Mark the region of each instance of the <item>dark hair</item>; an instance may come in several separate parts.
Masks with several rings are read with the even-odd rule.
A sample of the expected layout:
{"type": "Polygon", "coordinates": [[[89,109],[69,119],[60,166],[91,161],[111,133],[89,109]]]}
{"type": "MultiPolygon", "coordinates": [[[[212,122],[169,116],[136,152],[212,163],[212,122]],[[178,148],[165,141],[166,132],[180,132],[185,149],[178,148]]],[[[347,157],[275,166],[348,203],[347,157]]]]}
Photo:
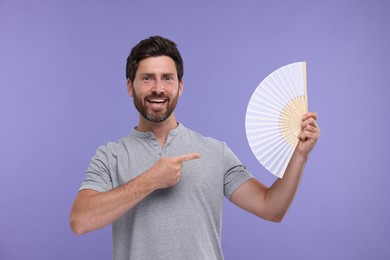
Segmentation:
{"type": "Polygon", "coordinates": [[[183,61],[175,43],[168,39],[164,38],[160,36],[153,36],[139,42],[136,46],[133,47],[127,59],[126,68],[126,78],[130,79],[131,83],[133,83],[138,66],[139,62],[144,58],[160,56],[167,56],[171,57],[174,61],[176,65],[178,80],[181,81],[184,72],[183,65],[183,61]]]}

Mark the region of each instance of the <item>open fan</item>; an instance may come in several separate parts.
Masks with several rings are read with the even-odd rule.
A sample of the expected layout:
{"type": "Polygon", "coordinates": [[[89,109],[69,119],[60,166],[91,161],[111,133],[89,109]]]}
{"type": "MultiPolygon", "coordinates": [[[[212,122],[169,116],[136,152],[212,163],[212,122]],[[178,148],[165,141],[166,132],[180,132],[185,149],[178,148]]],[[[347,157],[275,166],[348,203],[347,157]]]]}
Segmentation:
{"type": "Polygon", "coordinates": [[[297,62],[282,67],[273,72],[262,81],[255,90],[249,102],[246,113],[246,120],[245,125],[248,142],[254,155],[264,167],[277,177],[282,178],[293,153],[299,141],[298,136],[301,130],[301,122],[303,114],[308,111],[308,104],[306,86],[306,62],[297,62]]]}

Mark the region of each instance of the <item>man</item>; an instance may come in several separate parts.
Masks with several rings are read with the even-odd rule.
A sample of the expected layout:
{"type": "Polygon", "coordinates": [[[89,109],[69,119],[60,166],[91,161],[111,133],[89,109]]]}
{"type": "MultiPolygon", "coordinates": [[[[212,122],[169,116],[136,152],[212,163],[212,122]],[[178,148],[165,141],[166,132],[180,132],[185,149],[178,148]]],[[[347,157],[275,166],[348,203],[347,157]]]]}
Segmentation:
{"type": "Polygon", "coordinates": [[[112,223],[113,234],[113,259],[223,259],[221,244],[221,228],[223,195],[238,206],[264,219],[277,222],[281,221],[294,197],[309,153],[319,138],[319,128],[316,123],[316,113],[307,113],[302,120],[302,131],[299,136],[300,141],[285,172],[283,179],[279,179],[269,188],[254,178],[225,144],[212,138],[206,138],[177,122],[174,113],[178,98],[183,92],[183,62],[175,43],[167,39],[157,36],[143,40],[133,48],[127,60],[126,72],[128,93],[133,98],[134,104],[140,115],[138,125],[125,137],[100,147],[91,161],[84,181],[72,207],[70,219],[71,228],[77,234],[84,234],[112,223]]]}

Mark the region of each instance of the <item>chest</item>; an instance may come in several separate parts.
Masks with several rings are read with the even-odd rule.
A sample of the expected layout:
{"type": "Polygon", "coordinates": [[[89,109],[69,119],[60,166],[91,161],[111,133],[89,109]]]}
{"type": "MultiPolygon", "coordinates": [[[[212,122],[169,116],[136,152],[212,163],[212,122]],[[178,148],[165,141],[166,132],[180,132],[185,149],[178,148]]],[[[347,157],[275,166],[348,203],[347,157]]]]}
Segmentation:
{"type": "Polygon", "coordinates": [[[204,146],[192,142],[174,141],[168,142],[165,146],[161,147],[157,140],[139,140],[127,145],[123,152],[117,156],[111,164],[110,169],[113,184],[113,188],[117,187],[131,180],[150,169],[161,157],[173,157],[196,152],[200,153],[203,157],[190,161],[184,162],[180,181],[176,186],[169,189],[171,193],[179,193],[181,197],[191,194],[196,194],[199,196],[204,196],[219,197],[220,194],[223,194],[223,181],[224,175],[221,154],[204,146]]]}

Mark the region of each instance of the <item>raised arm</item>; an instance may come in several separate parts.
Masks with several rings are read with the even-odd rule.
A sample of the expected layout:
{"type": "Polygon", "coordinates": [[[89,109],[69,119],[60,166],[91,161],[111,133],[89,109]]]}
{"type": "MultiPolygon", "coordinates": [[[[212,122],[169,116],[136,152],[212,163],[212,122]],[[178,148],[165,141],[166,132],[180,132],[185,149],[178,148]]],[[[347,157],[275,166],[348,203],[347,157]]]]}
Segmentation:
{"type": "Polygon", "coordinates": [[[285,215],[297,191],[309,153],[312,150],[318,139],[320,134],[320,129],[316,123],[317,117],[316,113],[311,112],[304,115],[302,122],[302,130],[299,136],[300,140],[287,167],[284,177],[275,181],[271,187],[267,187],[256,179],[250,180],[239,187],[231,196],[231,201],[238,206],[264,219],[276,222],[280,222],[285,215]]]}
{"type": "Polygon", "coordinates": [[[180,181],[181,170],[185,161],[199,158],[200,154],[194,153],[176,157],[159,159],[149,170],[123,185],[110,191],[101,193],[93,190],[81,190],[76,197],[71,210],[70,219],[70,225],[74,233],[80,235],[100,228],[112,223],[134,206],[155,190],[176,185],[180,181]]]}

